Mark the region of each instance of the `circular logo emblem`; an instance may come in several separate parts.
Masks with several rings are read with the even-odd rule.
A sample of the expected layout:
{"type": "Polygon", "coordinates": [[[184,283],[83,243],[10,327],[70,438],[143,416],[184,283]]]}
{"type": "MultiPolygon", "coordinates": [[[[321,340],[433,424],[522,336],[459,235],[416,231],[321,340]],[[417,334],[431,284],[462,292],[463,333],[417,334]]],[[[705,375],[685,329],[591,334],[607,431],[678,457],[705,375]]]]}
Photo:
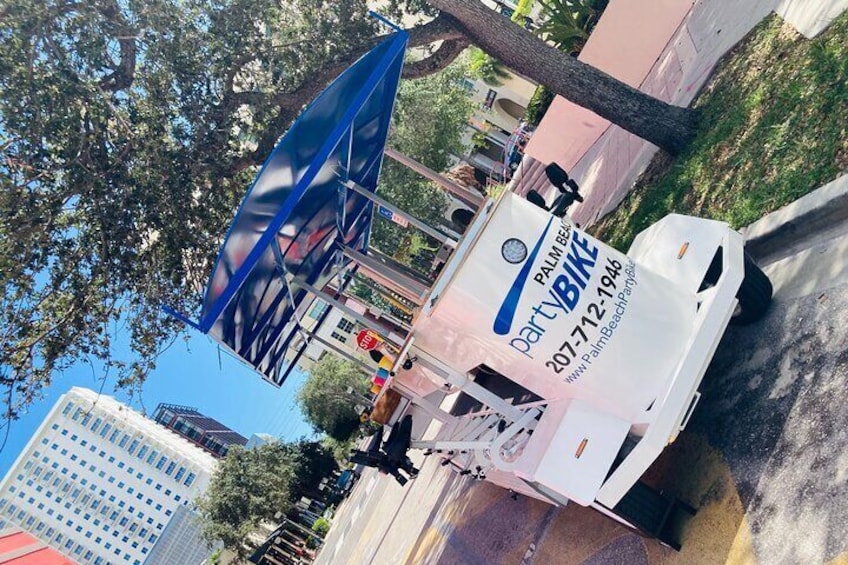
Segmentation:
{"type": "Polygon", "coordinates": [[[502,257],[508,262],[512,264],[517,264],[523,261],[527,256],[528,251],[526,245],[520,240],[516,238],[510,238],[503,243],[502,248],[502,257]]]}

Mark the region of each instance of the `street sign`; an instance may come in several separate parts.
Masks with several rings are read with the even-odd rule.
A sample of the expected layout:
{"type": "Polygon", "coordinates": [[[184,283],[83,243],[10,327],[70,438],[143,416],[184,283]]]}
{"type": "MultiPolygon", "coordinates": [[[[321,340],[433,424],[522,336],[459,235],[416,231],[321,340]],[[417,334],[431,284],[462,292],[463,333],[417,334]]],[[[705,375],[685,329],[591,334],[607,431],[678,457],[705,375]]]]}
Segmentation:
{"type": "Polygon", "coordinates": [[[378,335],[372,330],[365,329],[360,331],[357,335],[356,342],[358,347],[366,351],[374,350],[381,341],[378,335]]]}
{"type": "Polygon", "coordinates": [[[383,217],[403,227],[408,227],[409,223],[405,218],[395,213],[391,210],[382,206],[378,206],[378,214],[383,217]]]}

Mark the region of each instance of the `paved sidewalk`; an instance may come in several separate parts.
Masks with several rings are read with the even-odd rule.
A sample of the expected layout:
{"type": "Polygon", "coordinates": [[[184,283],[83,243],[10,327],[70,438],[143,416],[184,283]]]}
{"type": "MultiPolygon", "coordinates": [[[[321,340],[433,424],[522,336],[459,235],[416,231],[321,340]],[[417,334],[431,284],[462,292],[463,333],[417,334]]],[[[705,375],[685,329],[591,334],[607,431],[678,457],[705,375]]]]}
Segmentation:
{"type": "MultiPolygon", "coordinates": [[[[566,167],[581,186],[585,199],[584,203],[575,207],[572,216],[581,224],[590,225],[615,208],[624,198],[656,152],[656,147],[619,128],[568,102],[558,98],[540,125],[529,146],[526,167],[516,183],[516,190],[523,195],[530,189],[536,189],[544,195],[555,189],[547,183],[542,170],[547,162],[554,160],[566,167]],[[566,148],[556,144],[563,132],[574,128],[576,120],[593,123],[585,135],[593,135],[590,130],[604,131],[588,149],[583,151],[580,144],[572,142],[566,148]]],[[[848,8],[848,0],[700,0],[695,3],[671,36],[655,63],[639,86],[640,90],[679,106],[688,106],[709,77],[717,62],[755,26],[772,12],[777,12],[806,36],[811,37],[821,32],[830,21],[848,8]]]]}

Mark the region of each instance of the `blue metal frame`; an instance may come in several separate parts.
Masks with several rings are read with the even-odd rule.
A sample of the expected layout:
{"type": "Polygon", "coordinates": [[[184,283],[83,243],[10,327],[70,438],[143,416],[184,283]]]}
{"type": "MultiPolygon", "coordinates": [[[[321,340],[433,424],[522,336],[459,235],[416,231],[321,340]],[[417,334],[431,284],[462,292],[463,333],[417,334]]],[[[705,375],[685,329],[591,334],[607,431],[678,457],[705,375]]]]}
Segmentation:
{"type": "MultiPolygon", "coordinates": [[[[259,172],[230,227],[206,289],[204,309],[198,325],[175,311],[168,312],[212,337],[279,386],[308,346],[308,340],[295,354],[295,359],[283,371],[281,363],[299,331],[299,321],[294,318],[313,296],[302,289],[289,288],[282,277],[287,273],[320,288],[338,276],[349,261],[342,252],[347,244],[366,253],[374,211],[371,201],[348,189],[339,181],[352,180],[372,191],[376,190],[408,36],[403,31],[396,33],[361,58],[321,93],[284,135],[259,172]],[[337,159],[342,179],[326,177],[333,164],[337,159]]],[[[342,288],[350,282],[350,275],[340,282],[342,288]]],[[[319,328],[330,309],[318,319],[319,328]]]]}
{"type": "Polygon", "coordinates": [[[404,31],[397,25],[385,17],[378,13],[374,11],[368,11],[369,15],[373,17],[396,32],[404,31]]]}
{"type": "MultiPolygon", "coordinates": [[[[378,66],[374,69],[352,105],[346,111],[342,120],[336,127],[325,142],[312,164],[297,184],[296,188],[283,205],[242,264],[230,280],[226,289],[209,312],[199,323],[202,332],[207,333],[239,289],[258,260],[302,196],[347,129],[351,126],[359,111],[396,58],[404,53],[408,35],[402,32],[397,34],[389,51],[378,66]]],[[[259,174],[261,175],[268,163],[266,162],[259,174]]]]}

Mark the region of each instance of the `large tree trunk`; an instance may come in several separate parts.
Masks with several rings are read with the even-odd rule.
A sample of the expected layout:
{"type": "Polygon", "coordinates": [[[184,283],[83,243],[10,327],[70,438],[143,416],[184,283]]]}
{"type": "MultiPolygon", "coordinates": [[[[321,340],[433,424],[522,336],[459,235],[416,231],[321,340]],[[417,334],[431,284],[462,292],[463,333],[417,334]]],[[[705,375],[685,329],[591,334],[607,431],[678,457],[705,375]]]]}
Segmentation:
{"type": "Polygon", "coordinates": [[[673,154],[679,153],[691,141],[695,131],[695,114],[693,110],[670,105],[637,90],[543,42],[526,30],[490,9],[478,0],[428,0],[429,4],[454,17],[473,43],[514,70],[542,84],[563,97],[594,112],[609,121],[673,154]]]}

